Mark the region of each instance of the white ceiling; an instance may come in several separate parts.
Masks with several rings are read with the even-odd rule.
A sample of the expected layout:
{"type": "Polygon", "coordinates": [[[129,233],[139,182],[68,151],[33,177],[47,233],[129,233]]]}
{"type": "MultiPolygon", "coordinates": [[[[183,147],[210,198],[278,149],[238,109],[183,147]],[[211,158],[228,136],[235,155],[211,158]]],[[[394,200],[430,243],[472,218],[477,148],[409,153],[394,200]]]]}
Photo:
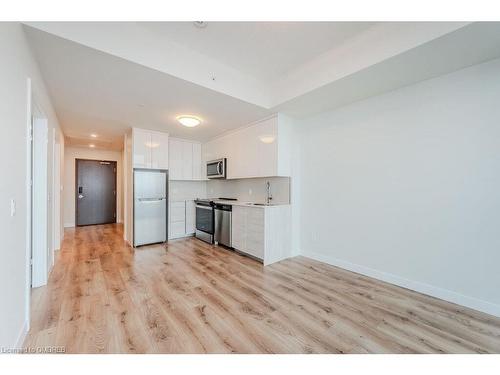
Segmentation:
{"type": "Polygon", "coordinates": [[[200,53],[241,71],[263,81],[273,81],[310,60],[332,49],[337,47],[376,24],[372,22],[208,22],[204,28],[196,28],[192,22],[147,22],[140,25],[169,39],[177,44],[184,45],[200,53]]]}
{"type": "Polygon", "coordinates": [[[116,139],[121,139],[126,130],[134,126],[167,132],[172,136],[202,141],[212,138],[224,132],[244,125],[270,115],[271,111],[185,81],[163,73],[26,26],[26,32],[31,43],[53,101],[57,115],[66,136],[77,139],[86,138],[90,140],[90,133],[99,134],[99,140],[112,142],[116,146],[116,139]],[[182,127],[175,119],[179,114],[193,114],[202,118],[202,124],[195,128],[182,127]]]}
{"type": "Polygon", "coordinates": [[[191,22],[157,23],[93,23],[77,22],[45,23],[30,23],[25,29],[39,63],[63,129],[73,144],[86,144],[92,132],[99,134],[98,144],[104,147],[119,147],[124,133],[133,126],[168,132],[173,136],[203,141],[280,111],[296,117],[308,116],[426,79],[500,56],[500,23],[405,22],[373,23],[273,23],[237,23],[209,22],[205,28],[199,30],[191,22]],[[195,114],[204,120],[197,128],[184,128],[174,118],[181,114],[195,114]]]}
{"type": "Polygon", "coordinates": [[[500,58],[500,22],[484,22],[471,24],[412,49],[361,70],[355,74],[349,75],[277,106],[273,110],[286,113],[297,118],[304,118],[325,111],[340,107],[376,95],[397,89],[493,59],[500,58]]]}

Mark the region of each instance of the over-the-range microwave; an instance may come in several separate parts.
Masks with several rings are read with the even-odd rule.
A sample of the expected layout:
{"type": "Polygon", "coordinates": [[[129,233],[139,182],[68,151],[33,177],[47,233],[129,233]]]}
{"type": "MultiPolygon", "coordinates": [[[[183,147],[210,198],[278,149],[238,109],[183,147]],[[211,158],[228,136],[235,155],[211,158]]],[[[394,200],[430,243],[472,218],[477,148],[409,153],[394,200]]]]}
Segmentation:
{"type": "Polygon", "coordinates": [[[207,173],[207,178],[209,179],[222,178],[222,179],[226,178],[226,158],[223,158],[215,160],[209,161],[208,160],[206,169],[207,173]]]}

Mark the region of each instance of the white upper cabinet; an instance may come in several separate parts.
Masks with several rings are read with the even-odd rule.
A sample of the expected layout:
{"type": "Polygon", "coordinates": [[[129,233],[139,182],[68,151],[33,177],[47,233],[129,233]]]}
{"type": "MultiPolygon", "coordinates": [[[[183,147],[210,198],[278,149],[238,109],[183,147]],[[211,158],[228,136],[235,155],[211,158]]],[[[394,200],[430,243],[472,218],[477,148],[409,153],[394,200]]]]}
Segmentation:
{"type": "Polygon", "coordinates": [[[193,164],[193,178],[194,180],[198,180],[205,179],[204,175],[202,173],[203,168],[202,167],[202,145],[199,143],[194,143],[192,144],[193,148],[192,150],[193,164]]]}
{"type": "Polygon", "coordinates": [[[290,177],[291,173],[291,135],[289,119],[285,116],[280,114],[261,121],[252,125],[215,139],[203,145],[203,162],[221,158],[227,158],[227,179],[280,176],[290,177]]]}
{"type": "Polygon", "coordinates": [[[151,168],[151,133],[148,131],[140,129],[133,129],[133,164],[134,168],[151,168]]]}
{"type": "Polygon", "coordinates": [[[172,180],[199,180],[204,179],[202,172],[201,147],[201,143],[175,138],[170,138],[169,141],[170,146],[169,149],[169,161],[170,165],[169,178],[172,180]]]}
{"type": "Polygon", "coordinates": [[[169,179],[172,180],[182,180],[183,174],[182,169],[183,165],[182,164],[183,147],[183,142],[177,139],[170,138],[169,143],[169,164],[170,162],[169,179]]]}
{"type": "Polygon", "coordinates": [[[169,169],[169,138],[168,134],[164,133],[156,132],[151,132],[151,167],[154,169],[169,169]]]}
{"type": "Polygon", "coordinates": [[[190,142],[182,142],[182,179],[185,180],[192,180],[193,178],[193,144],[190,142]]]}
{"type": "Polygon", "coordinates": [[[161,169],[168,169],[169,142],[168,141],[169,137],[167,133],[156,132],[142,129],[134,128],[132,132],[133,146],[133,167],[136,168],[161,169]]]}

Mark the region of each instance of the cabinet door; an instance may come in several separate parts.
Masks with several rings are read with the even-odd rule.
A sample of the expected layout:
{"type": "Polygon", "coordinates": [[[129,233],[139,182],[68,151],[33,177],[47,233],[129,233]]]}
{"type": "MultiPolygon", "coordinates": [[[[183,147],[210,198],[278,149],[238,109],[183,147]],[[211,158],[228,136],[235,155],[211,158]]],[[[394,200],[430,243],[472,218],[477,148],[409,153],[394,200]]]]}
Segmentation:
{"type": "Polygon", "coordinates": [[[169,180],[182,180],[183,177],[182,172],[182,146],[183,142],[177,139],[170,139],[169,142],[169,180]]]}
{"type": "Polygon", "coordinates": [[[189,142],[182,142],[182,179],[185,180],[192,180],[193,178],[193,143],[189,142]]]}
{"type": "Polygon", "coordinates": [[[133,129],[133,164],[134,168],[151,168],[151,132],[139,129],[133,129]]]}
{"type": "Polygon", "coordinates": [[[247,208],[247,213],[246,220],[247,218],[246,233],[246,248],[245,252],[257,258],[262,259],[264,258],[265,236],[265,217],[263,208],[252,208],[247,208]]]}
{"type": "Polygon", "coordinates": [[[246,248],[246,240],[245,242],[246,234],[246,212],[247,208],[239,206],[233,206],[232,211],[232,246],[236,249],[240,251],[245,252],[246,248]]]}
{"type": "Polygon", "coordinates": [[[195,202],[192,200],[188,200],[190,201],[186,201],[185,205],[186,221],[186,235],[190,235],[195,233],[196,229],[196,224],[195,219],[196,213],[195,202]]]}
{"type": "Polygon", "coordinates": [[[193,143],[192,151],[193,165],[193,178],[194,180],[198,180],[203,179],[202,172],[202,155],[201,144],[199,143],[193,143]]]}
{"type": "Polygon", "coordinates": [[[159,132],[151,132],[151,168],[156,169],[169,169],[169,138],[168,134],[159,132]]]}
{"type": "Polygon", "coordinates": [[[252,147],[253,152],[252,157],[253,160],[261,160],[265,162],[255,163],[259,169],[255,173],[259,176],[263,177],[274,176],[278,174],[277,165],[278,167],[278,129],[277,118],[275,117],[270,119],[263,121],[255,126],[254,141],[256,146],[252,147]]]}
{"type": "Polygon", "coordinates": [[[177,238],[185,236],[185,228],[186,223],[185,210],[185,201],[178,201],[176,202],[171,202],[170,205],[169,216],[170,220],[169,225],[169,238],[177,238]]]}

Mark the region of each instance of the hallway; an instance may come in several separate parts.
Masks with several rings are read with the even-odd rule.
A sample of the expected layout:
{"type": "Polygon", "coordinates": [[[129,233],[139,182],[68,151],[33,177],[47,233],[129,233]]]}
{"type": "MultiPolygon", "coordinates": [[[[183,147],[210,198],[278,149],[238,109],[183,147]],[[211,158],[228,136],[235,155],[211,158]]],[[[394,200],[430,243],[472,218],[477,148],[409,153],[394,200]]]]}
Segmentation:
{"type": "Polygon", "coordinates": [[[227,250],[212,247],[193,238],[132,250],[122,239],[122,225],[111,224],[67,229],[63,246],[47,286],[33,290],[32,327],[25,346],[63,346],[68,353],[365,353],[500,352],[500,319],[496,318],[301,257],[281,262],[264,269],[260,263],[227,250]]]}

